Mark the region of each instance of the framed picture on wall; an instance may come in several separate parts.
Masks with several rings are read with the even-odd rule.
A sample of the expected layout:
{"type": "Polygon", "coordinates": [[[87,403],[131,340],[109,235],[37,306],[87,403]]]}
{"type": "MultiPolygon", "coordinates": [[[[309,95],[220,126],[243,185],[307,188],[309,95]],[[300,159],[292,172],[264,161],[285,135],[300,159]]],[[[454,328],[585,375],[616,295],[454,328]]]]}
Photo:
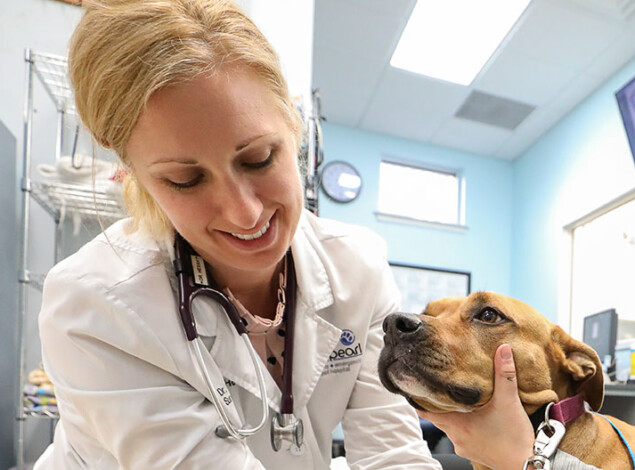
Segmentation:
{"type": "Polygon", "coordinates": [[[432,267],[403,264],[390,262],[394,277],[402,296],[402,311],[409,313],[421,313],[430,301],[449,296],[467,296],[471,291],[471,273],[432,267]]]}

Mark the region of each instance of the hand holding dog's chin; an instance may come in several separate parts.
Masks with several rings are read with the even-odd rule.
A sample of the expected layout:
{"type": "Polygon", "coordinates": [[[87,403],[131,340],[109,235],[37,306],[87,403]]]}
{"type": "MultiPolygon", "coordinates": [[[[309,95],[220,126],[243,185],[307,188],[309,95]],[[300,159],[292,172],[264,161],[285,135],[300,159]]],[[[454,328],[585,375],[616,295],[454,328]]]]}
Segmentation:
{"type": "Polygon", "coordinates": [[[421,417],[434,423],[437,427],[445,432],[454,445],[457,454],[496,470],[522,470],[525,461],[532,453],[534,437],[531,424],[521,404],[518,394],[515,369],[510,347],[504,344],[498,348],[495,358],[495,372],[494,393],[490,401],[480,409],[470,413],[461,413],[455,412],[442,414],[419,412],[421,417]]]}

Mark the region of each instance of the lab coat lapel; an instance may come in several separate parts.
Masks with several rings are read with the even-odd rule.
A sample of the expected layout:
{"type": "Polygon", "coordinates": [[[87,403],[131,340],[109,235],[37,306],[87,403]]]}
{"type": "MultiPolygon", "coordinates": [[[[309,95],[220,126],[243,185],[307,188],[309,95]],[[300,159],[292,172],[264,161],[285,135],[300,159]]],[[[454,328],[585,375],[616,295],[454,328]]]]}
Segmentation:
{"type": "MultiPolygon", "coordinates": [[[[256,369],[243,338],[239,335],[222,308],[215,303],[212,307],[216,318],[216,337],[210,352],[225,378],[235,383],[246,390],[259,400],[261,399],[256,369]]],[[[262,374],[265,380],[265,388],[267,392],[267,399],[270,407],[276,410],[280,410],[280,389],[269,373],[264,363],[257,357],[262,370],[262,374]]]]}
{"type": "MultiPolygon", "coordinates": [[[[212,300],[204,299],[205,311],[201,310],[194,314],[198,324],[202,325],[198,332],[202,337],[206,335],[214,336],[213,344],[210,352],[211,356],[225,378],[246,390],[259,400],[261,399],[259,386],[255,368],[246,345],[229,320],[226,314],[219,304],[212,300]],[[199,322],[197,313],[208,318],[199,322]],[[211,328],[210,318],[213,318],[214,328],[211,328]]],[[[260,359],[258,357],[263,373],[268,402],[273,409],[279,410],[280,399],[281,395],[277,385],[260,359]]]]}
{"type": "Polygon", "coordinates": [[[297,298],[293,374],[294,408],[299,410],[305,407],[311,396],[328,360],[329,356],[339,341],[342,330],[333,325],[320,316],[320,311],[331,306],[333,302],[333,295],[325,266],[318,254],[319,242],[311,231],[307,230],[303,215],[300,225],[292,244],[292,248],[297,278],[297,298]]]}

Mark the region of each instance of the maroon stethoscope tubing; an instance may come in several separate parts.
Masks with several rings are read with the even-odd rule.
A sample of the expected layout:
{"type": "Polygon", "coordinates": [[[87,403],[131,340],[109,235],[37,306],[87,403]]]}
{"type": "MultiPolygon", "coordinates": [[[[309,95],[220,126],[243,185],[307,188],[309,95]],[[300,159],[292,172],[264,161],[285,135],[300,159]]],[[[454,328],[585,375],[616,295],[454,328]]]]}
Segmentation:
{"type": "MultiPolygon", "coordinates": [[[[175,251],[174,268],[178,281],[179,314],[188,341],[192,341],[198,337],[196,326],[191,307],[192,301],[199,296],[208,296],[218,302],[225,311],[239,335],[247,334],[246,327],[236,308],[211,277],[206,262],[205,267],[210,285],[210,287],[203,287],[194,283],[194,274],[190,257],[197,254],[191,246],[180,234],[176,233],[174,247],[175,251]]],[[[295,273],[293,257],[290,250],[286,253],[288,265],[287,276],[285,319],[286,323],[284,345],[285,344],[282,382],[281,414],[292,414],[294,403],[292,384],[293,355],[297,282],[295,273]]]]}

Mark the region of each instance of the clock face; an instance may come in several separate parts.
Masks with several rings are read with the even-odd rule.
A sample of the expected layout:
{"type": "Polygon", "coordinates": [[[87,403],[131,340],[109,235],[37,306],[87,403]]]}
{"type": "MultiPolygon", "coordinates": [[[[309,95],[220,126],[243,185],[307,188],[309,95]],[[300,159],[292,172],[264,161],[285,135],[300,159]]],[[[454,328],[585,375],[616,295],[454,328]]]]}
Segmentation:
{"type": "Polygon", "coordinates": [[[321,186],[326,195],[331,199],[337,202],[350,202],[357,198],[361,189],[361,176],[353,166],[345,162],[339,161],[334,161],[329,163],[323,168],[321,176],[321,186]]]}

